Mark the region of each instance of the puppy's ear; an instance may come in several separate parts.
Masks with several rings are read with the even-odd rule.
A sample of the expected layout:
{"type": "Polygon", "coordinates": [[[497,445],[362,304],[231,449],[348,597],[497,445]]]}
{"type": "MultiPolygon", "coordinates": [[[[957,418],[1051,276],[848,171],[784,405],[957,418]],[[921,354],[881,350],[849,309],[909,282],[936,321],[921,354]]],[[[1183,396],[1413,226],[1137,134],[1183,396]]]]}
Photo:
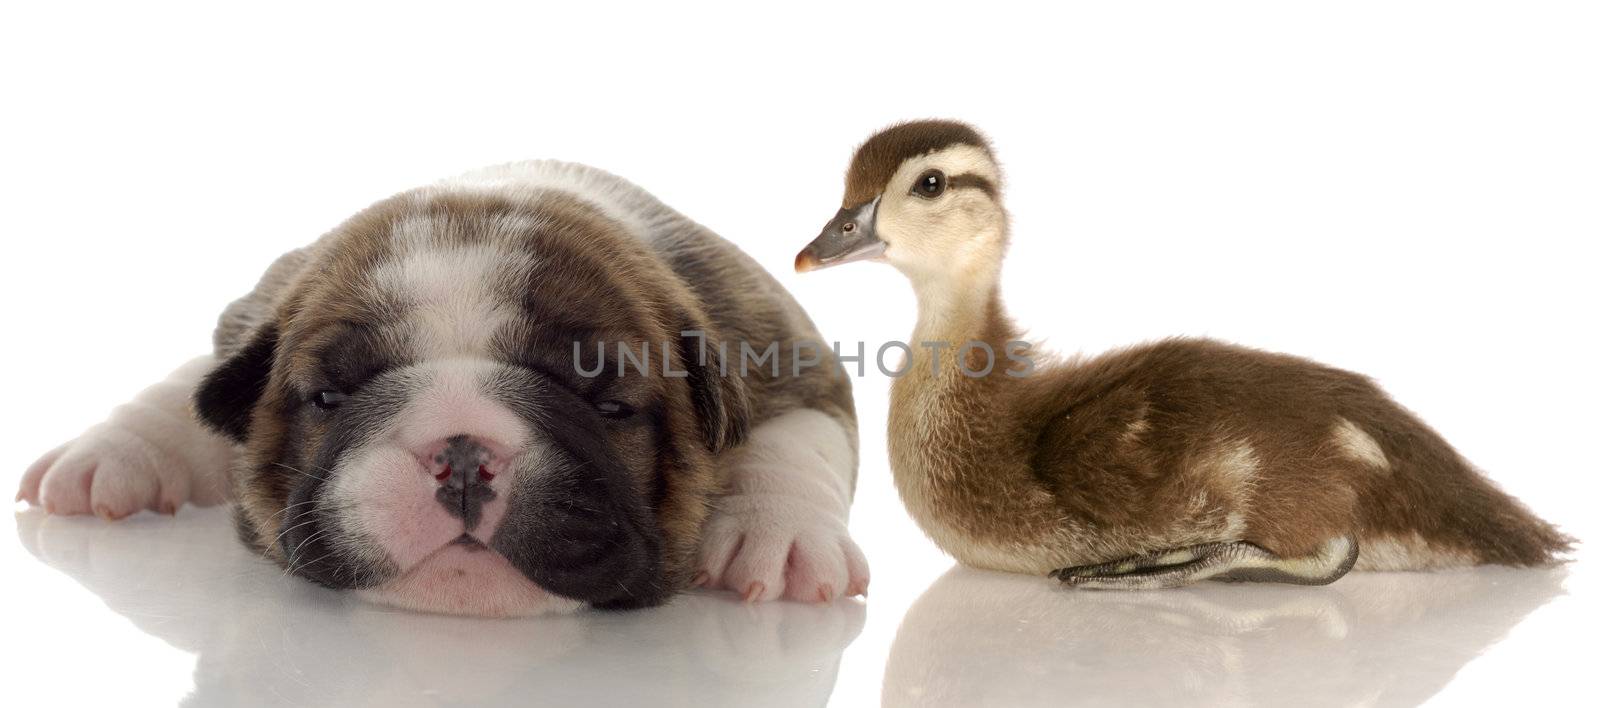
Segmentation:
{"type": "Polygon", "coordinates": [[[704,325],[690,322],[680,329],[677,358],[683,364],[693,403],[708,449],[715,453],[742,443],[747,436],[750,416],[748,398],[744,382],[736,370],[726,364],[727,360],[737,361],[738,351],[727,351],[735,346],[719,338],[704,325]]]}
{"type": "Polygon", "coordinates": [[[278,330],[275,324],[269,323],[256,330],[244,347],[209,373],[203,380],[194,395],[194,406],[199,419],[209,427],[239,442],[246,442],[252,411],[265,390],[278,341],[278,330]]]}

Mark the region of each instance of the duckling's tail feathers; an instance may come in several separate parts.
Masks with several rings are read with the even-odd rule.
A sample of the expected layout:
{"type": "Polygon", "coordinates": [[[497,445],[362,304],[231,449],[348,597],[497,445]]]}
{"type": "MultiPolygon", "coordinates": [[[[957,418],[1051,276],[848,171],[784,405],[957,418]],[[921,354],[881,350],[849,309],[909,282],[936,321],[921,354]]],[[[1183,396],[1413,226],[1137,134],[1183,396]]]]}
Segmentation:
{"type": "Polygon", "coordinates": [[[1479,564],[1493,564],[1523,567],[1559,563],[1576,542],[1495,485],[1416,415],[1383,396],[1382,405],[1370,407],[1360,415],[1387,457],[1391,468],[1364,491],[1361,507],[1363,566],[1378,569],[1391,564],[1393,569],[1479,564]],[[1393,551],[1393,558],[1385,558],[1385,550],[1393,551]]]}

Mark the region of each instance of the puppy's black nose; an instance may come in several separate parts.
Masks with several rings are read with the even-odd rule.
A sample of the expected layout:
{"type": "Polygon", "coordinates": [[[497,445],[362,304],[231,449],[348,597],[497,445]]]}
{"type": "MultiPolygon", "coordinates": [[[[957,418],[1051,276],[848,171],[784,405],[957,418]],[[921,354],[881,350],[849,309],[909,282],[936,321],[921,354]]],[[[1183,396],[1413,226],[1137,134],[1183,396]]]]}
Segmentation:
{"type": "Polygon", "coordinates": [[[457,435],[448,438],[433,446],[428,457],[428,469],[440,485],[436,492],[436,498],[451,515],[461,519],[468,531],[473,530],[481,520],[483,504],[497,496],[490,483],[505,470],[507,462],[492,446],[467,435],[457,435]]]}

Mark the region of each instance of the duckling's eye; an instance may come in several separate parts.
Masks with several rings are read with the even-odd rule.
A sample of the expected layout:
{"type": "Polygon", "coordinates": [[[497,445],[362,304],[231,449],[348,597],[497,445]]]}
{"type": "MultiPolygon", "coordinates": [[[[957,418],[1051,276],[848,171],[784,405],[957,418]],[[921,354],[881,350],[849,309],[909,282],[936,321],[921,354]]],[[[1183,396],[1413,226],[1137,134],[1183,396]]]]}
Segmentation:
{"type": "Polygon", "coordinates": [[[348,394],[333,390],[322,390],[313,395],[310,402],[316,407],[323,410],[331,410],[337,408],[349,398],[348,394]]]}
{"type": "Polygon", "coordinates": [[[620,419],[629,417],[634,414],[634,409],[626,404],[618,401],[609,400],[599,402],[595,406],[596,410],[604,417],[615,419],[620,419]]]}
{"type": "Polygon", "coordinates": [[[913,187],[913,194],[930,199],[940,196],[946,187],[946,177],[940,170],[929,170],[919,177],[913,187]]]}

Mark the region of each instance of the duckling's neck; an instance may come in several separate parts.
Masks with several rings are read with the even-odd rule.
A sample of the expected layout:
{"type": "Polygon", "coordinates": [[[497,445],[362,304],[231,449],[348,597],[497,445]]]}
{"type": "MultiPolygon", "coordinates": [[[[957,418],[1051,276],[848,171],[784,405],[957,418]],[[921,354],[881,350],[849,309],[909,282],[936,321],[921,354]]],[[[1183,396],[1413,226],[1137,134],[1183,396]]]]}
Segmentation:
{"type": "Polygon", "coordinates": [[[911,278],[918,305],[918,320],[913,332],[913,345],[920,346],[922,342],[947,342],[956,348],[969,341],[983,341],[992,345],[997,338],[1002,345],[1014,334],[1001,304],[998,291],[999,265],[997,257],[953,273],[944,273],[911,278]]]}
{"type": "Polygon", "coordinates": [[[984,407],[993,397],[983,395],[1005,387],[1014,377],[1008,375],[1007,343],[1017,338],[999,298],[999,252],[950,264],[938,273],[908,273],[918,300],[918,318],[909,343],[913,353],[906,373],[893,382],[892,398],[897,402],[915,401],[914,408],[933,404],[947,410],[984,407]]]}
{"type": "Polygon", "coordinates": [[[892,382],[887,444],[895,484],[909,512],[937,544],[963,562],[980,567],[1026,572],[1039,570],[1003,549],[1036,545],[1037,538],[1011,535],[1008,525],[991,523],[990,519],[1024,520],[1023,525],[1049,531],[1058,515],[1051,503],[1052,495],[1031,472],[1027,450],[1019,448],[1021,415],[1017,401],[1029,381],[1010,357],[1006,344],[1020,338],[1000,303],[998,257],[990,267],[964,270],[947,279],[912,277],[920,308],[912,340],[910,366],[892,382]],[[993,351],[993,367],[986,372],[982,347],[968,349],[965,369],[960,358],[964,346],[979,341],[993,351]],[[937,361],[933,358],[931,341],[942,343],[937,361]]]}

